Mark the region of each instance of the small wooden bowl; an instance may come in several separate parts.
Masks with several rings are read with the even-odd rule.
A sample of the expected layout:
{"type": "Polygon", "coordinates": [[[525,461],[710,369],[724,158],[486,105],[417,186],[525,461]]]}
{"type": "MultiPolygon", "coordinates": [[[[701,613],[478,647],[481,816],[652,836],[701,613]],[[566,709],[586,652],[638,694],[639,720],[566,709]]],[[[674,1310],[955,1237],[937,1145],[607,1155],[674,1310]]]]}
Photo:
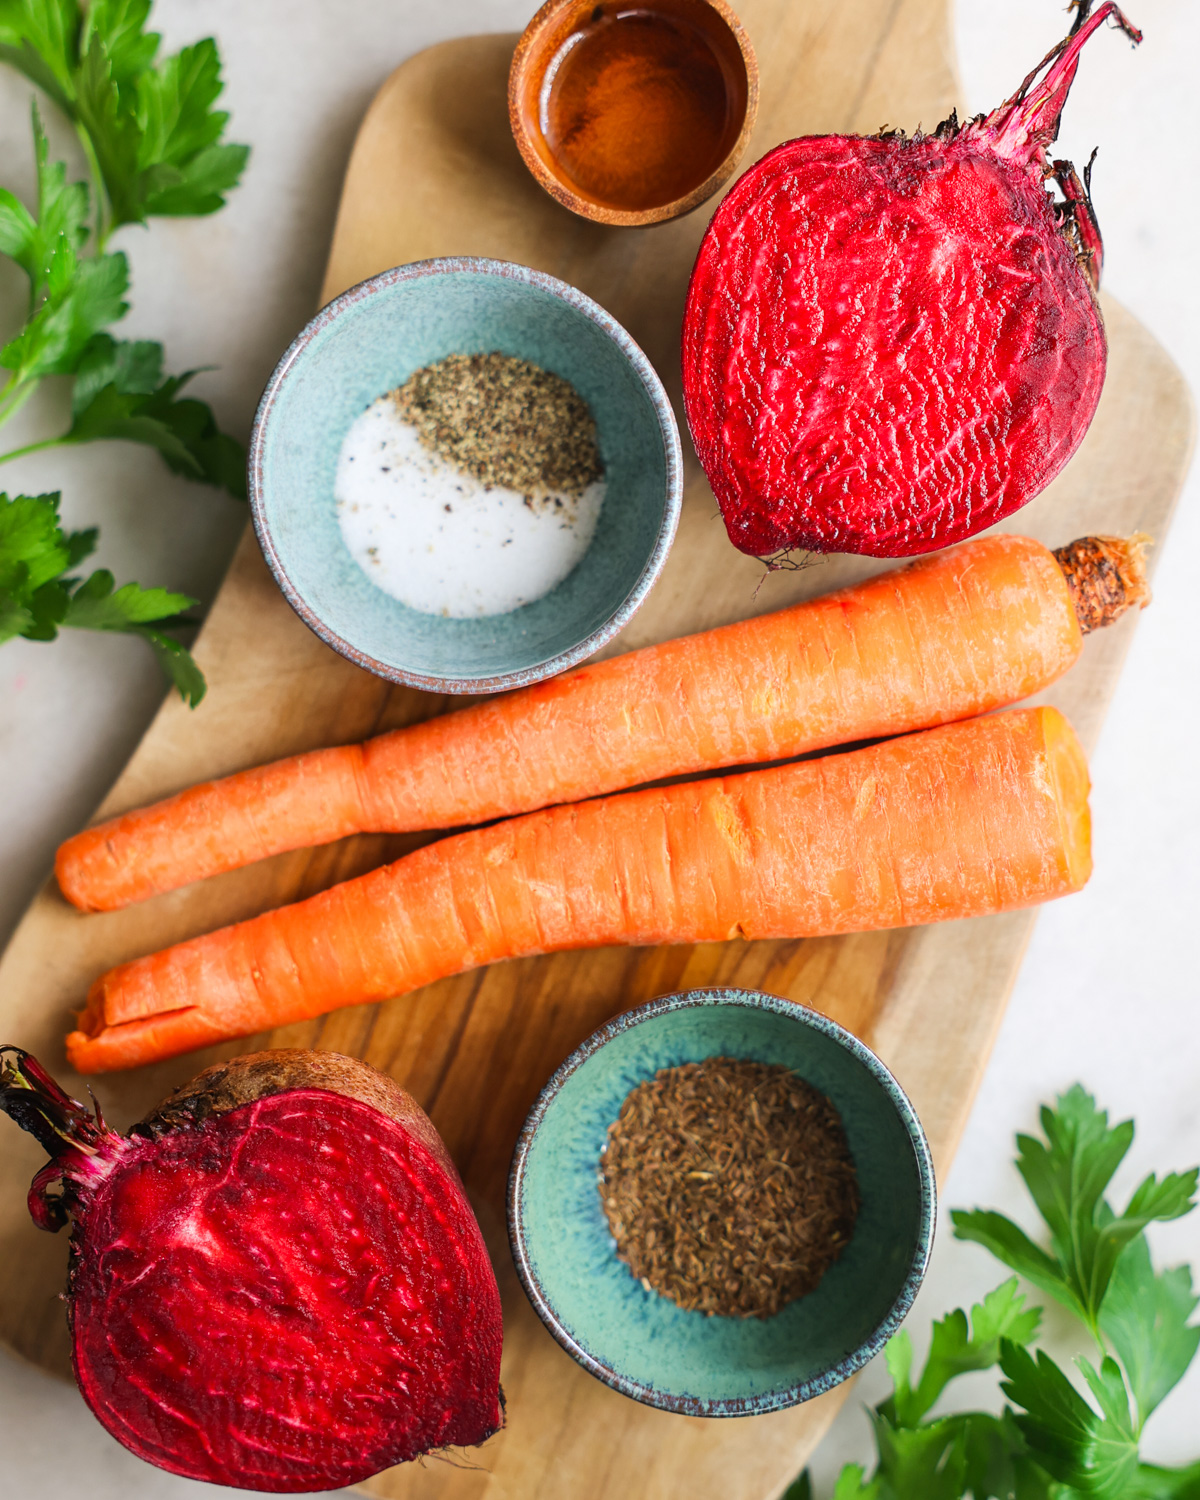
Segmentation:
{"type": "MultiPolygon", "coordinates": [[[[640,226],[676,218],[698,207],[731,177],[749,141],[758,105],[758,69],[750,38],[725,0],[644,0],[633,15],[610,0],[547,0],[523,32],[511,62],[508,96],[511,128],[526,165],[545,190],[574,213],[604,225],[640,226]],[[621,92],[622,67],[611,68],[604,102],[616,105],[605,117],[602,104],[585,122],[595,149],[590,159],[595,170],[580,170],[581,155],[572,165],[554,145],[553,91],[560,70],[576,46],[612,24],[670,28],[692,52],[691,65],[680,64],[680,83],[696,78],[697,59],[708,82],[720,77],[724,100],[712,99],[710,108],[723,110],[724,122],[706,143],[682,113],[675,131],[665,134],[656,127],[652,111],[635,106],[633,91],[621,92]],[[674,190],[660,194],[656,190],[667,182],[674,190]]],[[[657,109],[671,111],[674,92],[663,81],[673,64],[670,58],[659,58],[657,76],[641,75],[655,92],[646,96],[657,109]]],[[[643,65],[643,54],[632,50],[621,59],[633,69],[643,65]]],[[[698,95],[680,110],[704,108],[698,95]]]]}

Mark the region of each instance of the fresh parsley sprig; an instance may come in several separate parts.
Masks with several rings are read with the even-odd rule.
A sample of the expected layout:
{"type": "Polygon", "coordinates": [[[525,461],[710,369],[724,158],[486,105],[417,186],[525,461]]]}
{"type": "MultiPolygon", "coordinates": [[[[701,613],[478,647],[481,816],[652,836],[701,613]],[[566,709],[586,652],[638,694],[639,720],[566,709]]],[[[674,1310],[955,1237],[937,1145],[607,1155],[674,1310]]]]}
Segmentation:
{"type": "Polygon", "coordinates": [[[238,442],[219,431],[210,409],[200,401],[176,399],[196,370],[172,377],[162,375],[163,347],[151,341],[121,342],[102,330],[125,315],[129,277],[126,257],[121,252],[82,257],[80,252],[87,239],[88,190],[85,184],[67,182],[65,165],[49,161],[45,135],[35,105],[33,127],[38,175],[38,202],[35,216],[11,193],[0,188],[0,251],[18,262],[30,280],[29,314],[22,329],[0,351],[0,365],[12,373],[0,396],[0,426],[17,410],[47,375],[73,375],[72,424],[68,430],[0,455],[0,463],[34,451],[100,439],[135,441],[156,448],[172,470],[245,498],[244,453],[238,442]]]}
{"type": "MultiPolygon", "coordinates": [[[[0,252],[19,264],[28,277],[29,297],[23,325],[0,349],[0,367],[10,373],[0,389],[0,426],[13,417],[47,376],[73,377],[71,427],[0,454],[0,463],[31,453],[98,440],[130,441],[154,448],[174,472],[245,498],[245,468],[243,447],[221,431],[206,404],[180,394],[197,371],[164,376],[162,345],[149,341],[118,341],[106,330],[128,311],[129,268],[125,254],[106,249],[114,229],[155,216],[207,214],[217,210],[245,167],[249,148],[220,141],[229,116],[213,107],[223,86],[216,44],[209,38],[160,60],[160,36],[147,30],[149,0],[0,0],[0,59],[11,63],[42,89],[75,125],[92,172],[92,183],[70,182],[65,164],[51,161],[36,103],[32,113],[38,196],[32,208],[0,187],[0,252]]],[[[152,623],[192,604],[182,596],[130,585],[113,593],[111,576],[101,570],[82,583],[57,576],[79,559],[70,557],[39,585],[38,602],[12,584],[0,641],[16,634],[52,640],[59,626],[126,630],[147,639],[180,692],[194,705],[203,694],[203,679],[181,644],[152,623]]],[[[0,578],[19,578],[27,564],[14,539],[22,530],[9,516],[8,531],[0,531],[0,578]]],[[[41,568],[95,532],[65,537],[42,508],[40,526],[61,538],[41,551],[41,568]]],[[[37,506],[48,497],[20,497],[6,506],[37,506]]]]}
{"type": "Polygon", "coordinates": [[[71,571],[96,548],[96,529],[63,532],[58,517],[59,494],[0,497],[0,643],[17,636],[40,641],[55,640],[60,628],[98,630],[136,635],[148,643],[169,678],[189,705],[195,707],[205,695],[206,682],[184,645],[169,631],[180,626],[195,625],[182,613],[198,604],[195,599],[159,588],[143,589],[134,582],[115,589],[113,574],[101,568],[83,580],[71,571]]]}
{"type": "Polygon", "coordinates": [[[146,29],[152,0],[92,0],[84,9],[74,0],[0,0],[0,55],[44,90],[76,126],[93,172],[98,216],[95,239],[102,250],[114,229],[152,217],[209,214],[222,206],[225,194],[238,183],[250,148],[220,141],[229,115],[212,107],[223,88],[218,51],[211,37],[159,61],[160,36],[146,29]]]}
{"type": "Polygon", "coordinates": [[[1106,1113],[1097,1110],[1093,1099],[1078,1085],[1058,1100],[1058,1111],[1043,1107],[1041,1119],[1046,1141],[1019,1134],[1017,1166],[1052,1236],[1049,1254],[1034,1243],[1020,1228],[1000,1214],[978,1211],[952,1213],[956,1237],[981,1243],[1006,1264],[1075,1313],[1103,1347],[1099,1314],[1121,1252],[1153,1221],[1175,1219],[1193,1208],[1199,1172],[1167,1175],[1160,1184],[1152,1173],[1141,1183],[1120,1215],[1102,1205],[1102,1195],[1132,1143],[1135,1128],[1131,1120],[1109,1129],[1106,1113]]]}
{"type": "MultiPolygon", "coordinates": [[[[902,1329],[884,1351],[894,1392],[871,1413],[879,1462],[869,1478],[857,1464],[843,1468],[832,1500],[1069,1500],[1200,1500],[1200,1462],[1173,1470],[1142,1462],[1139,1442],[1147,1418],[1183,1377],[1200,1345],[1200,1326],[1189,1322],[1198,1303],[1187,1266],[1155,1271],[1144,1231],[1149,1223],[1181,1217],[1194,1207],[1199,1171],[1146,1177],[1119,1214],[1103,1196],[1134,1138],[1131,1120],[1114,1126],[1078,1084],[1040,1114],[1045,1139],[1019,1135],[1017,1165],[1050,1235],[1045,1249],[1002,1214],[981,1210],[952,1213],[956,1237],[977,1242],[1077,1316],[1096,1344],[1097,1362],[1077,1359],[1082,1391],[1044,1350],[1032,1351],[1042,1311],[1026,1305],[1015,1276],[987,1295],[968,1317],[959,1309],[934,1325],[929,1353],[919,1377],[914,1380],[912,1343],[902,1329]],[[929,1416],[945,1389],[958,1375],[999,1365],[1009,1404],[999,1416],[974,1411],[929,1416]]],[[[784,1500],[813,1500],[807,1473],[789,1488],[784,1500]]]]}

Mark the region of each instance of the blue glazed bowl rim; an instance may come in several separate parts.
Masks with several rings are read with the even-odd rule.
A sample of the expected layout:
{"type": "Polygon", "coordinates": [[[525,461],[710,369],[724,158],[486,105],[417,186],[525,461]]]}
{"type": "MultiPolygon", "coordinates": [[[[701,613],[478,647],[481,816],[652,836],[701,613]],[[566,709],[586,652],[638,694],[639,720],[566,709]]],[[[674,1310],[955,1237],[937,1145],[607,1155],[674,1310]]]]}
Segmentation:
{"type": "Polygon", "coordinates": [[[926,1273],[931,1255],[937,1203],[936,1181],[928,1139],[912,1104],[892,1073],[871,1049],[834,1020],[792,1001],[764,992],[717,986],[672,993],[617,1016],[593,1033],[563,1062],[548,1081],[526,1119],[514,1152],[507,1187],[508,1233],[514,1263],[529,1300],[555,1340],[596,1378],[627,1396],[653,1407],[693,1416],[738,1417],[768,1413],[807,1401],[841,1384],[878,1354],[909,1312],[926,1273]],[[709,1399],[666,1393],[620,1374],[572,1338],[542,1291],[526,1247],[521,1203],[526,1163],[535,1136],[551,1105],[571,1075],[614,1037],[660,1015],[691,1007],[734,1005],[777,1012],[829,1038],[850,1054],[880,1084],[896,1111],[913,1147],[919,1182],[920,1210],[917,1238],[912,1263],[892,1307],[868,1337],[842,1359],[793,1386],[753,1397],[709,1399]]]}
{"type": "Polygon", "coordinates": [[[387,680],[441,694],[488,694],[530,685],[573,668],[607,644],[633,617],[659,576],[675,536],[681,509],[683,480],[681,441],[673,409],[660,379],[644,352],[615,318],[580,290],[557,278],[521,264],[482,257],[462,256],[433,258],[397,266],[358,283],[328,303],[302,329],[280,359],[265,388],[257,408],[248,449],[248,496],[254,529],[267,564],[292,608],[318,637],[353,663],[387,680]],[[663,519],[654,546],[634,586],[611,616],[582,640],[540,663],[487,677],[446,677],[414,671],[378,660],[338,635],[314,610],[290,578],[270,532],[263,499],[265,433],[283,385],[311,342],[350,308],[399,284],[431,276],[465,272],[500,277],[544,290],[572,307],[598,326],[620,350],[639,379],[655,411],[664,447],[666,490],[663,519]]]}

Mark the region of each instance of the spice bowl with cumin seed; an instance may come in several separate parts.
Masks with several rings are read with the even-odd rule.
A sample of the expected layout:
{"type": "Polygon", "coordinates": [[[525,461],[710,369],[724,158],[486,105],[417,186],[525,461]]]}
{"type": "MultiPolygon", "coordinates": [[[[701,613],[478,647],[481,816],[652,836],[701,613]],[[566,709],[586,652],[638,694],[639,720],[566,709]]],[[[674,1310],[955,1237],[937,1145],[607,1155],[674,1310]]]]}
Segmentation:
{"type": "Polygon", "coordinates": [[[908,1312],[928,1266],[937,1196],[928,1145],[912,1105],[883,1063],[858,1039],[821,1014],[763,992],[706,988],[665,996],[615,1018],[576,1049],[547,1083],[521,1131],[508,1182],[508,1228],[514,1260],[526,1293],[551,1334],[591,1374],[632,1398],[660,1408],[698,1416],[743,1416],[776,1410],[815,1397],[846,1379],[880,1350],[908,1312]]]}
{"type": "Polygon", "coordinates": [[[462,256],[414,263],[379,274],[337,297],[306,326],[280,361],[260,402],[250,443],[249,490],[253,520],[264,555],[287,599],[315,633],[350,660],[384,678],[440,693],[488,693],[524,686],[569,669],[601,648],[628,622],[655,583],[674,537],[682,494],[680,441],[671,406],[655,371],[629,334],[585,294],[547,274],[507,262],[462,256]]]}

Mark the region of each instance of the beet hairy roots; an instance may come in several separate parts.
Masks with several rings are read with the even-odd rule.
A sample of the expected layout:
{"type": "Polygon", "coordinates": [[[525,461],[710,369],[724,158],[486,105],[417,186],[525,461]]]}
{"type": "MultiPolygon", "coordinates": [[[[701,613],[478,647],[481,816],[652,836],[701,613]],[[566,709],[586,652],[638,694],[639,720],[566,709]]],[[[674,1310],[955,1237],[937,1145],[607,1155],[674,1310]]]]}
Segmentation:
{"type": "Polygon", "coordinates": [[[1100,241],[1086,188],[1070,164],[1047,159],[1083,43],[1108,18],[1141,40],[1114,3],[1105,3],[1089,20],[1085,0],[1073,31],[1001,107],[960,127],[953,116],[933,134],[806,137],[780,145],[747,171],[721,203],[706,233],[690,283],[683,332],[684,395],[693,440],[735,546],[757,557],[795,549],[901,557],[946,547],[998,521],[1040,493],[1076,450],[1096,411],[1106,368],[1106,342],[1094,288],[1099,275],[1100,241]],[[1056,202],[1044,184],[1053,175],[1064,195],[1056,202]]]}
{"type": "Polygon", "coordinates": [[[68,1296],[76,1377],[90,1408],[117,1439],[145,1460],[186,1477],[260,1490],[290,1492],[345,1486],[439,1447],[476,1444],[501,1427],[499,1295],[480,1232],[449,1158],[430,1122],[402,1090],[364,1065],[332,1054],[265,1053],[210,1070],[123,1138],[96,1121],[81,1141],[78,1116],[63,1130],[44,1121],[66,1098],[24,1054],[0,1070],[0,1104],[56,1151],[56,1160],[34,1180],[38,1222],[51,1228],[69,1212],[74,1224],[68,1296]],[[45,1191],[54,1175],[63,1178],[62,1198],[45,1191]]]}

